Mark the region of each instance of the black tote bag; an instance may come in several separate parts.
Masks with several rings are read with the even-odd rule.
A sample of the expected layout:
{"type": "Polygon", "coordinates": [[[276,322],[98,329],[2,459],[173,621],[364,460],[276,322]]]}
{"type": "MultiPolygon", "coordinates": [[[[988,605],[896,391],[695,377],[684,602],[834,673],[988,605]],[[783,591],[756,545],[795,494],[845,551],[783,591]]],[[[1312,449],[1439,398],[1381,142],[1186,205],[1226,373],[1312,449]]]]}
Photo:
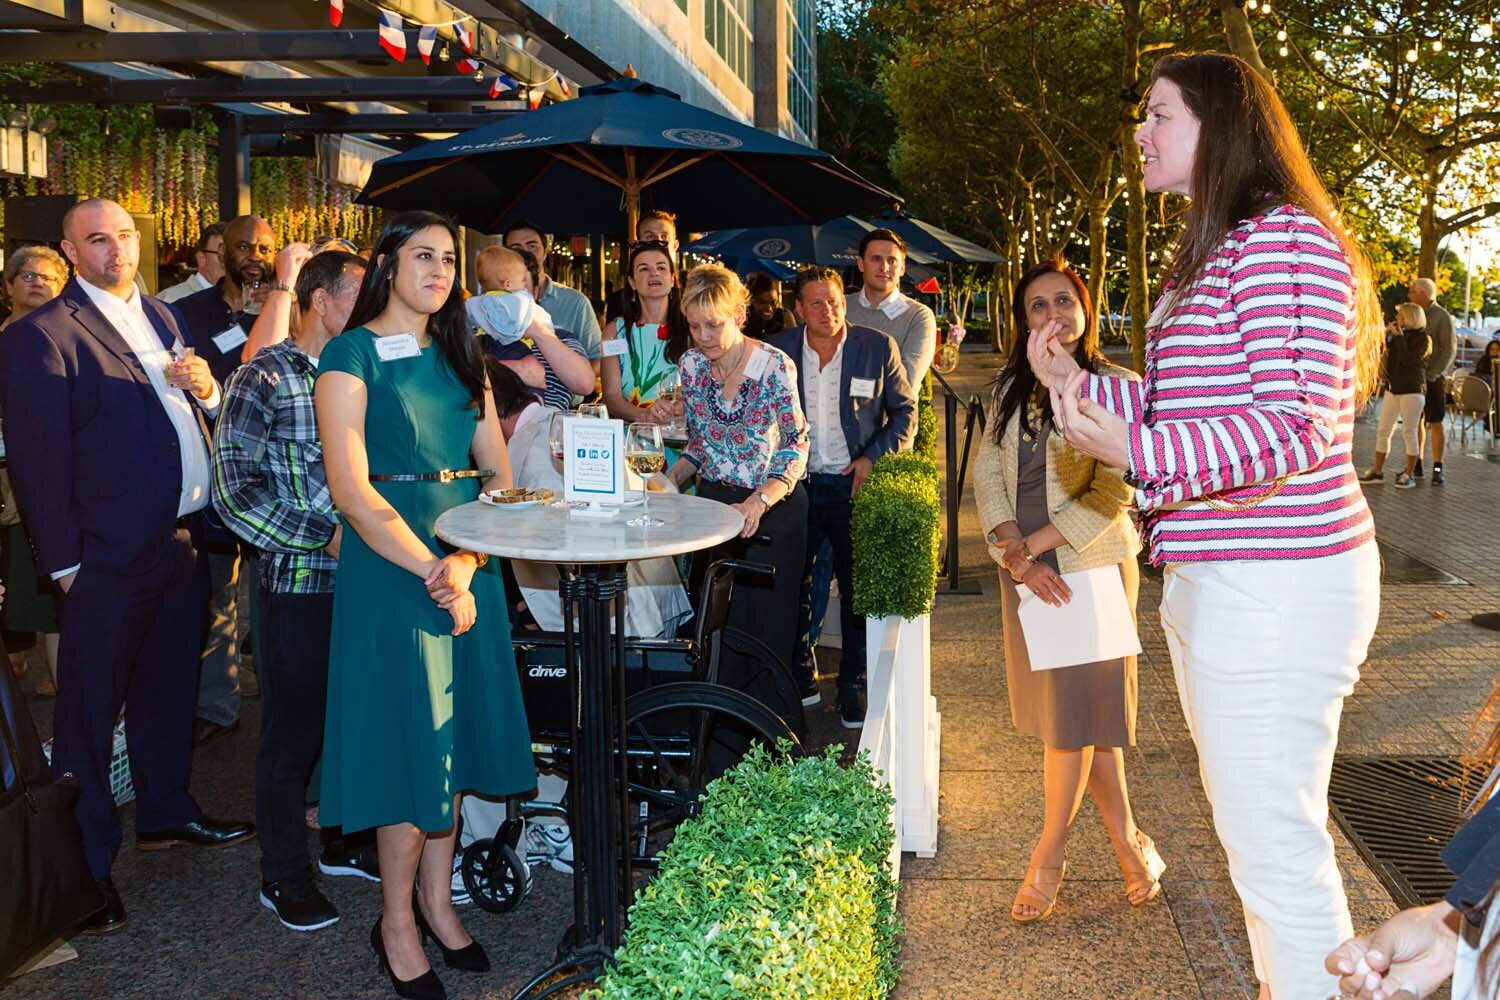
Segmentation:
{"type": "Polygon", "coordinates": [[[52,780],[32,720],[3,649],[0,645],[0,824],[0,981],[106,904],[87,864],[81,832],[73,810],[79,794],[77,781],[70,777],[52,780]]]}

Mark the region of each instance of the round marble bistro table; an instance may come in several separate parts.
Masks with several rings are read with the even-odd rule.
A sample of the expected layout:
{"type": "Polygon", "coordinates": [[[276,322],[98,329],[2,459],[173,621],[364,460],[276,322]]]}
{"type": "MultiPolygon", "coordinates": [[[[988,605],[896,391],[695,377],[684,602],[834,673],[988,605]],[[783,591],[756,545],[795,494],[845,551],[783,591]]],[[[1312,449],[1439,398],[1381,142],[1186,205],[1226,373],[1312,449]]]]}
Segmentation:
{"type": "Polygon", "coordinates": [[[569,794],[569,821],[574,843],[574,924],[557,961],[515,994],[518,1000],[537,1000],[597,979],[622,939],[630,823],[625,748],[625,564],[633,560],[669,556],[708,548],[737,535],[744,524],[740,513],[727,505],[691,495],[653,494],[648,505],[661,526],[637,527],[626,523],[640,508],[626,508],[608,519],[573,515],[562,505],[511,508],[475,501],[446,511],[436,522],[436,535],[457,547],[498,556],[558,564],[567,667],[574,710],[570,712],[573,747],[569,794]]]}

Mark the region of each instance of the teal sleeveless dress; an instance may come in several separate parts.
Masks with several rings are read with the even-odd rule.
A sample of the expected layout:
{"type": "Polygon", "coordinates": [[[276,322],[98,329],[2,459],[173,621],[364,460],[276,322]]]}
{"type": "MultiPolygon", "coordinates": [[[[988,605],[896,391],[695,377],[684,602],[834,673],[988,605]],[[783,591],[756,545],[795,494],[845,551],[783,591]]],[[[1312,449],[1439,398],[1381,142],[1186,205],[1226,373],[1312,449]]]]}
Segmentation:
{"type": "MultiPolygon", "coordinates": [[[[478,611],[476,624],[461,637],[451,636],[452,617],[431,600],[421,578],[383,559],[350,528],[343,533],[334,599],[319,822],[354,830],[406,822],[428,832],[447,830],[454,824],[453,797],[464,790],[496,797],[529,792],[537,784],[497,560],[476,572],[472,585],[478,611]]],[[[371,474],[417,473],[473,468],[470,452],[476,416],[468,395],[436,347],[422,349],[419,356],[382,362],[375,351],[375,335],[363,326],[335,338],[321,352],[319,376],[343,371],[364,381],[368,395],[365,436],[371,474]]],[[[372,484],[435,554],[447,551],[433,533],[439,514],[476,498],[481,481],[471,478],[449,482],[378,482],[372,484]]]]}

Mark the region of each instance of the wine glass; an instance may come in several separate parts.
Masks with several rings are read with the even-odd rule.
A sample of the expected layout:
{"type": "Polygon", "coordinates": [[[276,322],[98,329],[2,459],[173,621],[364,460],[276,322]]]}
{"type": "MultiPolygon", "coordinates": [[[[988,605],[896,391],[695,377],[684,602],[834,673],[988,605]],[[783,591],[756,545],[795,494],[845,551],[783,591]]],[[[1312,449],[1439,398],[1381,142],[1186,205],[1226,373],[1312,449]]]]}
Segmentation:
{"type": "Polygon", "coordinates": [[[602,403],[584,403],[579,405],[576,412],[579,417],[602,419],[608,419],[608,414],[607,407],[602,403]]]}
{"type": "Polygon", "coordinates": [[[639,516],[628,521],[629,525],[635,527],[650,527],[664,525],[663,520],[649,516],[648,498],[650,490],[645,481],[645,477],[665,471],[665,452],[663,444],[661,424],[637,422],[629,425],[626,442],[626,465],[643,479],[642,511],[639,516]]]}
{"type": "Polygon", "coordinates": [[[674,433],[679,432],[680,421],[682,416],[678,411],[681,399],[679,371],[674,367],[664,372],[658,382],[658,392],[656,402],[663,405],[671,410],[670,419],[665,421],[665,425],[674,433]]]}
{"type": "Polygon", "coordinates": [[[548,443],[551,456],[555,462],[561,462],[564,457],[565,436],[564,432],[566,413],[559,411],[554,411],[549,415],[548,436],[548,443]]]}

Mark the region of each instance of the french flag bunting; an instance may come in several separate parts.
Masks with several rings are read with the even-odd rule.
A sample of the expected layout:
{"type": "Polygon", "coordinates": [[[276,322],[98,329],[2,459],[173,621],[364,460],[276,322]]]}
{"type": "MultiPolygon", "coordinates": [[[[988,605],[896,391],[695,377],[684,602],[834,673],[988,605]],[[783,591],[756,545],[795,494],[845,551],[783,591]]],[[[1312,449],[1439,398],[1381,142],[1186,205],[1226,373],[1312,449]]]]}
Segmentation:
{"type": "Polygon", "coordinates": [[[418,39],[418,49],[422,62],[430,65],[431,57],[435,46],[437,35],[437,27],[430,25],[424,25],[419,28],[418,39]]]}
{"type": "Polygon", "coordinates": [[[545,87],[531,88],[528,92],[528,106],[530,110],[537,110],[545,93],[545,87]]]}
{"type": "Polygon", "coordinates": [[[494,100],[498,98],[505,88],[502,85],[503,75],[491,78],[490,86],[488,94],[490,99],[494,100]]]}
{"type": "Polygon", "coordinates": [[[404,61],[406,54],[406,40],[402,16],[398,13],[382,9],[379,13],[380,22],[379,29],[379,40],[381,46],[394,61],[404,61]]]}
{"type": "Polygon", "coordinates": [[[562,93],[566,97],[571,97],[570,89],[566,80],[559,70],[555,75],[555,76],[562,93]]]}
{"type": "Polygon", "coordinates": [[[466,25],[455,28],[455,33],[459,42],[466,53],[472,53],[474,49],[474,33],[473,28],[466,25]]]}
{"type": "Polygon", "coordinates": [[[329,15],[330,24],[334,27],[339,27],[342,21],[344,10],[344,0],[330,0],[329,15]]]}
{"type": "Polygon", "coordinates": [[[458,72],[465,75],[472,75],[478,68],[478,62],[466,56],[456,60],[455,66],[458,72]]]}

